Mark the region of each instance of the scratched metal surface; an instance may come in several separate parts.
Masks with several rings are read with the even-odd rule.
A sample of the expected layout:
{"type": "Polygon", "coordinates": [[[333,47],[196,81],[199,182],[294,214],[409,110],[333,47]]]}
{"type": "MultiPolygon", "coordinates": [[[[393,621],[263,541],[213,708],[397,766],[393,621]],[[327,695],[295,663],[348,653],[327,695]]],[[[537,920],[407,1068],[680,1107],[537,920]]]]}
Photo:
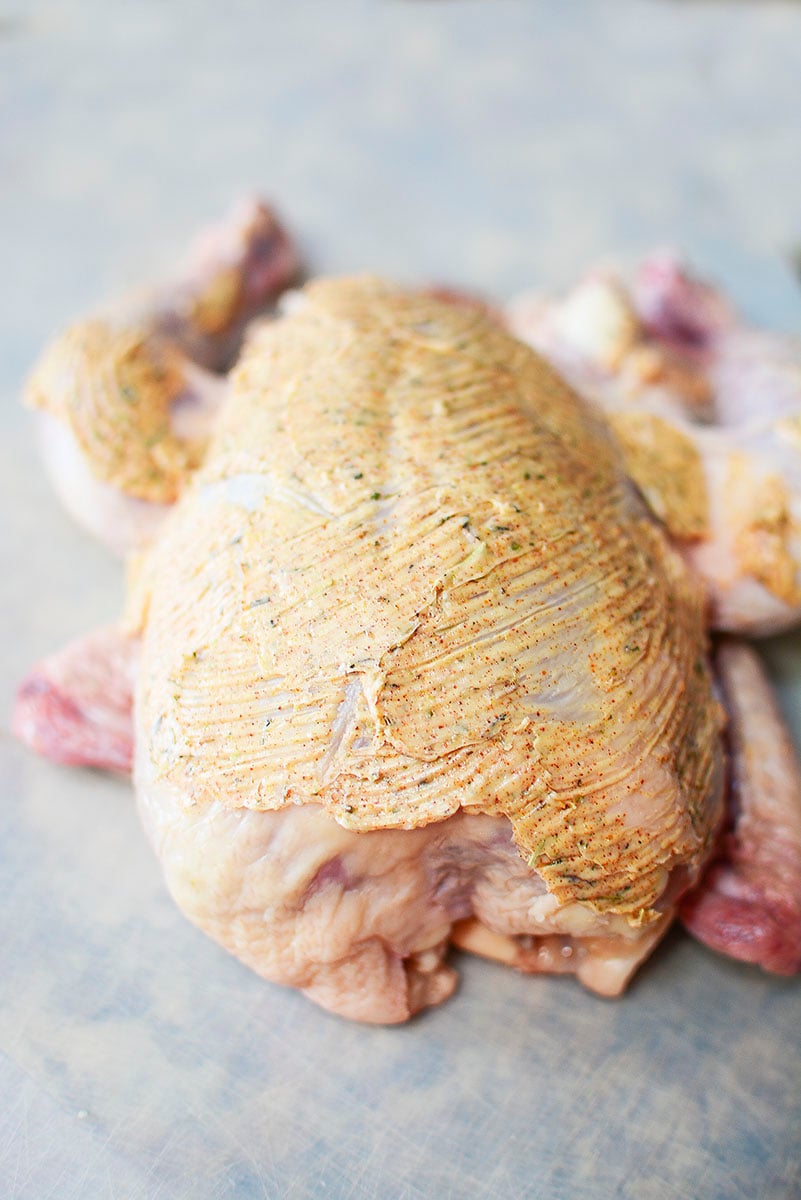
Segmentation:
{"type": "MultiPolygon", "coordinates": [[[[788,1200],[801,1194],[801,988],[712,957],[677,933],[668,940],[621,1003],[602,1003],[566,981],[526,980],[474,960],[462,962],[462,989],[448,1005],[401,1030],[351,1027],[256,979],[185,923],[168,901],[124,784],[38,762],[12,743],[6,730],[13,683],[34,658],[115,612],[121,593],[120,570],[63,518],[37,468],[31,433],[16,404],[22,374],[51,330],[101,297],[148,278],[169,258],[189,227],[223,209],[236,191],[257,185],[278,199],[319,270],[377,269],[406,278],[452,279],[503,294],[536,280],[558,284],[604,253],[630,256],[656,243],[675,242],[726,283],[755,317],[782,327],[801,329],[801,302],[785,255],[801,238],[801,7],[789,3],[521,2],[306,4],[147,0],[112,7],[100,0],[14,5],[0,16],[0,478],[3,488],[0,652],[3,659],[0,954],[0,1193],[12,1200],[221,1200],[225,1197],[490,1197],[788,1200]]],[[[801,647],[791,637],[768,648],[783,696],[801,733],[801,647]]]]}

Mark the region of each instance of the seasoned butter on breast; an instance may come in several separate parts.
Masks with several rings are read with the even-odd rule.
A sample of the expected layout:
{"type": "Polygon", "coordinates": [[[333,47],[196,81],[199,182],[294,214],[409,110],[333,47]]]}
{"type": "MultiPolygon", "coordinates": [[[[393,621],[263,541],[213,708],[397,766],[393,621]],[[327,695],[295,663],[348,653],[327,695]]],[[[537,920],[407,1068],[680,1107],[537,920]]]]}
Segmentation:
{"type": "Polygon", "coordinates": [[[582,901],[640,922],[651,920],[670,869],[702,860],[720,816],[720,714],[707,673],[703,597],[625,477],[615,443],[602,423],[539,357],[480,314],[366,278],[315,282],[297,312],[254,333],[234,374],[232,394],[200,472],[171,515],[141,574],[144,643],[137,710],[154,771],[180,788],[187,804],[274,809],[292,803],[318,802],[349,829],[414,828],[464,809],[508,816],[520,851],[561,902],[582,901]]]}

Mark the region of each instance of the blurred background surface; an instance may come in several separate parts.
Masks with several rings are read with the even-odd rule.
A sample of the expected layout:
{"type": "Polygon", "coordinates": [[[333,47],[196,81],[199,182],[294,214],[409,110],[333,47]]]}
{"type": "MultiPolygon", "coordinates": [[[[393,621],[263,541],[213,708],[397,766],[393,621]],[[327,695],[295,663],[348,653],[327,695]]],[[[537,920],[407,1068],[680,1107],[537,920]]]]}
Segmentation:
{"type": "MultiPolygon", "coordinates": [[[[3,487],[2,659],[3,801],[0,807],[0,1194],[19,1200],[220,1200],[224,1197],[491,1197],[788,1200],[801,1194],[800,988],[717,959],[675,933],[619,1004],[602,1003],[566,980],[525,980],[478,961],[462,961],[463,986],[453,1002],[400,1031],[353,1028],[258,980],[186,924],[166,896],[124,784],[34,761],[6,732],[14,683],[35,658],[118,611],[122,572],[63,517],[38,468],[32,433],[18,402],[23,375],[51,332],[98,301],[156,277],[179,256],[193,230],[247,190],[270,196],[300,240],[312,271],[378,270],[404,280],[449,281],[503,297],[524,286],[565,284],[598,258],[630,260],[655,245],[674,245],[729,289],[750,317],[779,328],[801,330],[801,295],[791,262],[801,243],[801,4],[648,0],[390,0],[287,3],[196,0],[9,2],[0,11],[0,476],[3,487]]],[[[784,702],[801,734],[801,651],[788,637],[766,647],[784,702]]]]}

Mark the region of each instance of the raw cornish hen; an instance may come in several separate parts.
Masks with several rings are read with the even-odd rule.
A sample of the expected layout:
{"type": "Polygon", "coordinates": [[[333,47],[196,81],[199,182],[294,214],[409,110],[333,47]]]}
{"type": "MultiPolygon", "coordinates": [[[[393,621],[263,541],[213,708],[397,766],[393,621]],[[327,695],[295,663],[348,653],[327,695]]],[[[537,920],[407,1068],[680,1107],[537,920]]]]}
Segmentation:
{"type": "MultiPolygon", "coordinates": [[[[688,926],[715,948],[785,973],[801,966],[801,822],[793,752],[775,709],[754,730],[748,707],[767,687],[750,652],[733,641],[718,660],[722,689],[713,685],[706,632],[706,591],[643,498],[625,441],[532,350],[502,330],[500,315],[451,294],[411,293],[365,278],[315,282],[292,301],[282,319],[253,326],[206,428],[196,471],[182,470],[181,485],[146,512],[123,471],[105,479],[128,523],[120,544],[148,546],[133,562],[125,625],[98,632],[39,665],[20,689],[14,728],[30,745],[56,759],[134,771],[141,816],[178,904],[189,917],[261,975],[298,988],[327,1009],[363,1021],[396,1022],[449,996],[457,978],[445,955],[451,943],[531,972],[569,972],[599,994],[616,995],[667,928],[680,904],[688,926]],[[755,741],[776,765],[777,799],[766,798],[766,777],[749,764],[755,741]],[[733,722],[726,771],[722,698],[733,722]],[[724,822],[725,783],[743,781],[724,822]]],[[[173,347],[154,321],[143,344],[173,347]]],[[[99,398],[104,378],[92,359],[84,365],[99,398]]],[[[97,465],[86,452],[80,469],[91,476],[97,465]]],[[[172,447],[183,440],[170,412],[172,447]]],[[[282,263],[297,261],[281,240],[282,263]]]]}
{"type": "Polygon", "coordinates": [[[710,689],[701,594],[626,477],[607,431],[541,360],[478,313],[364,279],[314,283],[296,314],[254,332],[238,365],[207,456],[139,568],[130,604],[129,631],[141,639],[136,697],[136,783],[143,818],[178,903],[189,916],[263,975],[300,988],[326,1007],[363,1020],[395,1022],[449,994],[455,977],[443,960],[450,939],[532,970],[572,970],[594,990],[614,995],[667,926],[675,898],[699,873],[721,816],[721,715],[710,689]]]}

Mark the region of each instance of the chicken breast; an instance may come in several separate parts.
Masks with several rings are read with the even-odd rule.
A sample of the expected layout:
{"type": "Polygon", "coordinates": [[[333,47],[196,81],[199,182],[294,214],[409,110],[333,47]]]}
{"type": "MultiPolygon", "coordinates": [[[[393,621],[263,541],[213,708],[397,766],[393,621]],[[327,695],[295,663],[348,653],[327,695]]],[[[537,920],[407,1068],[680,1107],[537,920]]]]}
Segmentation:
{"type": "Polygon", "coordinates": [[[450,993],[454,975],[442,962],[449,939],[530,970],[573,970],[595,990],[614,995],[665,929],[676,901],[707,859],[722,811],[721,713],[708,672],[702,593],[629,482],[603,421],[536,355],[479,312],[368,279],[317,281],[287,318],[252,333],[205,459],[135,571],[127,634],[141,639],[136,696],[136,781],[143,817],[178,903],[190,917],[264,976],[302,988],[325,1007],[362,1020],[396,1021],[450,993]]]}

